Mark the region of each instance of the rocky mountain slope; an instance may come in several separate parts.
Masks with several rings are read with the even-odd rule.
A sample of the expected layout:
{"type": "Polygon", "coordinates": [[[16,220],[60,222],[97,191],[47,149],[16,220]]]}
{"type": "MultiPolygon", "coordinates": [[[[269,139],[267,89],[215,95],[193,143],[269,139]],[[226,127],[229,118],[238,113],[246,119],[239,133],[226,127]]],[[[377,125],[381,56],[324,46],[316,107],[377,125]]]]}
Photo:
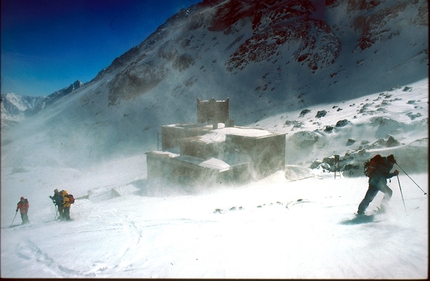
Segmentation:
{"type": "Polygon", "coordinates": [[[334,103],[388,90],[399,85],[406,85],[428,77],[428,4],[425,0],[367,1],[325,1],[294,0],[272,1],[229,0],[225,1],[215,0],[202,2],[174,15],[139,45],[119,57],[91,81],[60,100],[15,128],[2,138],[2,144],[14,145],[23,153],[33,153],[36,159],[50,158],[48,162],[70,164],[76,159],[101,160],[116,154],[140,153],[157,148],[157,133],[163,124],[196,122],[196,97],[223,99],[229,97],[231,101],[231,118],[239,125],[253,125],[266,117],[323,103],[334,103]],[[53,156],[35,152],[35,147],[19,147],[20,137],[35,138],[34,146],[46,145],[53,156]]]}

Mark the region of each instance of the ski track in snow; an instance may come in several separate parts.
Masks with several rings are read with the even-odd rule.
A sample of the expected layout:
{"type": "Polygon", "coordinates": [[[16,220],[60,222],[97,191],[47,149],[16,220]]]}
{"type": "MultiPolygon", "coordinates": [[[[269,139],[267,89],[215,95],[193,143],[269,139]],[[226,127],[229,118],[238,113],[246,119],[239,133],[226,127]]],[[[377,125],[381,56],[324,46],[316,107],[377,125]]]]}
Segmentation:
{"type": "Polygon", "coordinates": [[[55,277],[76,276],[86,276],[83,273],[66,267],[58,263],[51,257],[46,253],[39,248],[35,243],[30,240],[26,241],[18,244],[16,251],[18,258],[26,260],[32,262],[43,272],[52,273],[55,277]]]}

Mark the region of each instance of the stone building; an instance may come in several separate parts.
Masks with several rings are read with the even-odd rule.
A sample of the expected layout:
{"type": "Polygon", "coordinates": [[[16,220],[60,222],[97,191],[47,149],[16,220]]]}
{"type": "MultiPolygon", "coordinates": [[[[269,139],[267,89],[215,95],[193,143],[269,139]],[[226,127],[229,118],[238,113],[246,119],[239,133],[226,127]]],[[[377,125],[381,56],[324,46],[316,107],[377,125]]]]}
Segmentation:
{"type": "Polygon", "coordinates": [[[162,126],[161,131],[161,151],[146,152],[147,160],[148,178],[166,178],[176,182],[190,184],[207,184],[241,182],[259,179],[280,170],[284,170],[285,164],[285,134],[278,134],[260,129],[235,126],[233,120],[230,119],[230,99],[218,100],[212,99],[207,101],[197,100],[197,124],[174,124],[162,126]]]}

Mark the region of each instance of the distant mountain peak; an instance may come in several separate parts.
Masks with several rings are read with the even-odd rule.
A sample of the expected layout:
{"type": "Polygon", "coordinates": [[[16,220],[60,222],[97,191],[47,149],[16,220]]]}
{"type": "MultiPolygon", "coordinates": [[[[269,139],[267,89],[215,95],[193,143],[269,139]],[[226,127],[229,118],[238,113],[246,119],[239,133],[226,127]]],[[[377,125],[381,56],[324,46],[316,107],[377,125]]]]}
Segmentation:
{"type": "Polygon", "coordinates": [[[6,94],[1,96],[2,101],[1,110],[2,126],[7,127],[18,123],[22,121],[27,117],[39,112],[46,107],[46,106],[55,102],[61,98],[75,91],[83,86],[83,82],[77,80],[69,86],[62,89],[53,93],[48,96],[40,96],[36,97],[28,96],[23,96],[11,93],[6,94]]]}

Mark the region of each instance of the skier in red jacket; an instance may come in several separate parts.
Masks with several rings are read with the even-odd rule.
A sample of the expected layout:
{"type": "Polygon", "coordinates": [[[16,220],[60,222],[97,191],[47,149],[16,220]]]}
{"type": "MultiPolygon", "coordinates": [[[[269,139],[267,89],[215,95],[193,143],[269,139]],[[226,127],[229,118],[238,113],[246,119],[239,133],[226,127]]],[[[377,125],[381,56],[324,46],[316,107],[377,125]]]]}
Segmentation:
{"type": "Polygon", "coordinates": [[[23,197],[21,197],[19,202],[17,204],[16,212],[17,212],[19,208],[22,220],[22,224],[24,224],[29,223],[28,214],[29,204],[28,200],[23,197]]]}
{"type": "Polygon", "coordinates": [[[387,186],[387,180],[399,174],[399,170],[396,170],[392,173],[390,172],[396,162],[393,153],[387,157],[383,157],[379,156],[373,168],[374,172],[369,175],[369,186],[364,198],[359,205],[357,213],[359,215],[363,215],[366,209],[375,197],[379,191],[385,194],[383,198],[379,209],[384,212],[392,196],[393,191],[387,186]]]}

